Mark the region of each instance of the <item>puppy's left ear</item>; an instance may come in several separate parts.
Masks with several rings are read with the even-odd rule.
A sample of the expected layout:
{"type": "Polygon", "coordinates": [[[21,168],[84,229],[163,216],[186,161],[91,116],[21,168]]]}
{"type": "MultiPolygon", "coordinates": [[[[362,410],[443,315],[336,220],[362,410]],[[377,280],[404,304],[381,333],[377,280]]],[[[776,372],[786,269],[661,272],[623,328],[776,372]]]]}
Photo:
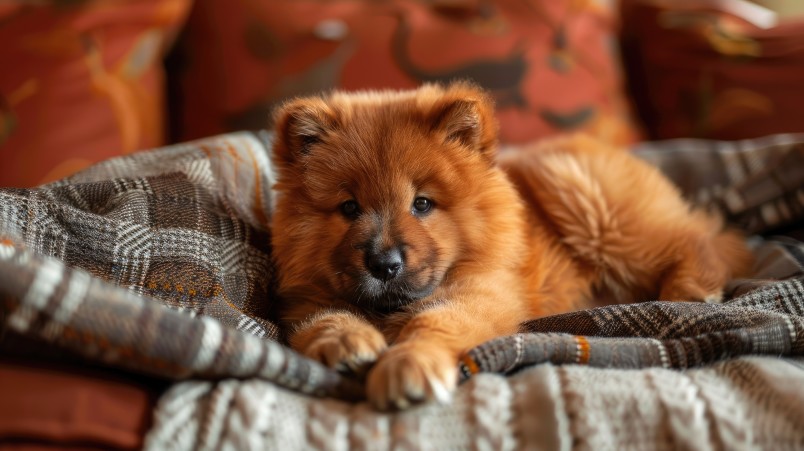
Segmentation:
{"type": "Polygon", "coordinates": [[[434,132],[441,134],[446,141],[452,141],[493,158],[497,145],[497,125],[494,115],[493,105],[485,93],[476,89],[460,89],[452,88],[447,91],[444,97],[436,102],[431,110],[429,121],[434,132]]]}
{"type": "Polygon", "coordinates": [[[285,161],[292,162],[308,154],[315,145],[326,139],[327,133],[335,127],[335,116],[325,101],[319,97],[309,97],[291,100],[280,107],[275,113],[275,122],[276,140],[274,146],[274,153],[285,161]]]}

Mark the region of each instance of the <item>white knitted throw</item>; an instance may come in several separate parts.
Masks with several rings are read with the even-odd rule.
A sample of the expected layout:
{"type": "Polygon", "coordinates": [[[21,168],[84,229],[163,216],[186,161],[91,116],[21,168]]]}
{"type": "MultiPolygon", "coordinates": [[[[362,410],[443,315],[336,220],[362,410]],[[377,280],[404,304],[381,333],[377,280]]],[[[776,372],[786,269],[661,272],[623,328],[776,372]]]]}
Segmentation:
{"type": "Polygon", "coordinates": [[[545,363],[509,377],[482,373],[461,386],[450,405],[427,404],[401,413],[378,413],[367,405],[308,397],[260,380],[190,381],[176,384],[162,397],[155,411],[154,424],[145,444],[148,450],[294,449],[402,449],[555,450],[584,449],[597,450],[698,449],[703,450],[804,449],[804,358],[745,357],[693,370],[681,371],[653,368],[639,370],[603,369],[575,365],[555,366],[545,363]]]}

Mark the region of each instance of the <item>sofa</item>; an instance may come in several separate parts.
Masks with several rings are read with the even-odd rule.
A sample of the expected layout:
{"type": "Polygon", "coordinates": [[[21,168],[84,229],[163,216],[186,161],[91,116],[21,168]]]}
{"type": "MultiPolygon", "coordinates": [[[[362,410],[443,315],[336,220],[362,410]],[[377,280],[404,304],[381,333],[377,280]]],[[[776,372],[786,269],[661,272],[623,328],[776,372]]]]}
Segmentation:
{"type": "Polygon", "coordinates": [[[802,26],[780,14],[756,24],[743,11],[673,6],[653,1],[602,2],[362,1],[94,2],[0,7],[0,35],[17,44],[0,50],[0,61],[37,63],[0,74],[4,118],[3,156],[24,166],[1,172],[0,229],[0,443],[15,448],[185,449],[206,448],[479,448],[504,449],[635,448],[801,448],[804,442],[804,335],[804,135],[793,100],[804,87],[781,76],[769,90],[765,70],[794,71],[802,49],[793,44],[802,26]],[[751,278],[731,281],[722,304],[652,302],[616,305],[528,321],[516,335],[496,339],[467,352],[458,368],[462,382],[450,403],[421,405],[405,412],[377,413],[364,402],[361,381],[305,359],[284,346],[273,313],[270,231],[266,226],[272,204],[270,109],[285,98],[331,88],[406,88],[421,82],[437,82],[455,74],[475,74],[497,97],[502,143],[509,150],[546,136],[581,131],[626,148],[662,169],[694,204],[715,210],[750,234],[757,261],[751,278]]]}

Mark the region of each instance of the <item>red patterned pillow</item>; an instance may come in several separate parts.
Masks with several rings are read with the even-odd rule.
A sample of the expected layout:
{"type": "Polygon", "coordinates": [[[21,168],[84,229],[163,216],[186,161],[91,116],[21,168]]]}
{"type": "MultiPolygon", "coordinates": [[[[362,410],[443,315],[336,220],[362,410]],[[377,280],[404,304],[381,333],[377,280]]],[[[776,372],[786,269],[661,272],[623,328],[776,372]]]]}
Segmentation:
{"type": "Polygon", "coordinates": [[[618,66],[612,50],[612,11],[594,2],[530,0],[396,0],[380,2],[369,0],[340,0],[325,2],[314,0],[237,0],[226,2],[199,0],[192,14],[178,60],[182,68],[176,84],[181,90],[177,114],[178,139],[189,139],[232,130],[266,128],[273,107],[287,98],[337,88],[352,89],[410,88],[424,82],[443,82],[458,78],[474,80],[495,94],[503,142],[518,143],[566,131],[585,130],[617,143],[631,142],[635,135],[627,113],[618,66]]]}
{"type": "Polygon", "coordinates": [[[186,16],[191,0],[104,0],[33,2],[19,0],[0,6],[0,152],[3,162],[0,172],[0,186],[30,186],[58,179],[97,161],[113,156],[163,144],[164,117],[162,56],[186,16]]]}

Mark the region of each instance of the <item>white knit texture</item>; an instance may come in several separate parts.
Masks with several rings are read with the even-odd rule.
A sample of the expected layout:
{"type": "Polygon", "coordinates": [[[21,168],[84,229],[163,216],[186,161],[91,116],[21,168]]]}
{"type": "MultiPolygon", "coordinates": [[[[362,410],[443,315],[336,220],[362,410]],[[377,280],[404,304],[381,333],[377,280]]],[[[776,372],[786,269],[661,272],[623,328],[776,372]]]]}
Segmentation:
{"type": "Polygon", "coordinates": [[[561,366],[539,365],[507,378],[499,375],[480,374],[461,386],[448,406],[434,403],[395,413],[376,412],[366,405],[305,396],[260,380],[178,383],[163,395],[156,409],[153,427],[146,439],[146,449],[159,450],[221,449],[225,450],[294,449],[360,450],[451,449],[494,450],[533,449],[619,449],[702,449],[804,449],[804,377],[803,359],[777,359],[764,356],[737,359],[703,368],[683,371],[654,368],[639,370],[599,369],[576,365],[561,366]]]}

